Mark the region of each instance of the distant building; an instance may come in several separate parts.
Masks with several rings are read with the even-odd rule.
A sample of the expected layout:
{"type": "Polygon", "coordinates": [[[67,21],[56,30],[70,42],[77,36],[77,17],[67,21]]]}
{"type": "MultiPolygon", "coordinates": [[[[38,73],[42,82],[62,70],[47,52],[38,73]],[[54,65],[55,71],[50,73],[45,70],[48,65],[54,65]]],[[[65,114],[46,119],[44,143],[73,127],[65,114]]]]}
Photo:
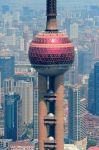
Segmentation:
{"type": "Polygon", "coordinates": [[[91,147],[87,150],[99,150],[99,147],[91,147]]]}
{"type": "Polygon", "coordinates": [[[4,111],[1,107],[0,112],[0,137],[4,137],[4,111]]]}
{"type": "Polygon", "coordinates": [[[87,127],[86,125],[87,129],[87,135],[88,139],[91,139],[97,141],[95,142],[99,142],[99,116],[93,115],[90,113],[89,112],[86,116],[86,121],[87,127]]]}
{"type": "MultiPolygon", "coordinates": [[[[32,116],[33,118],[32,117],[33,121],[33,139],[38,139],[38,79],[37,74],[33,74],[33,73],[31,74],[30,72],[30,75],[28,71],[28,73],[24,72],[26,73],[22,72],[18,72],[15,74],[16,88],[15,86],[16,91],[22,95],[22,86],[25,90],[25,86],[24,85],[27,83],[28,86],[29,84],[33,85],[33,91],[30,93],[33,94],[33,101],[31,100],[32,96],[30,99],[27,98],[27,101],[32,101],[32,102],[31,103],[33,102],[33,104],[31,105],[32,109],[33,110],[29,109],[27,110],[29,114],[29,110],[30,112],[30,114],[34,116],[32,116]],[[20,89],[21,90],[18,90],[18,86],[20,89]],[[21,84],[23,82],[23,87],[21,84]],[[20,82],[20,86],[19,84],[20,82]]],[[[21,99],[25,100],[22,98],[21,98],[21,99]]],[[[22,106],[23,108],[25,107],[23,106],[22,106]]],[[[26,111],[25,109],[24,111],[26,111]]]]}
{"type": "Polygon", "coordinates": [[[93,114],[94,114],[95,110],[95,106],[94,97],[94,72],[92,71],[89,76],[88,85],[88,111],[93,114]]]}
{"type": "Polygon", "coordinates": [[[10,9],[9,5],[3,5],[2,8],[2,13],[4,14],[10,11],[10,9]]]}
{"type": "Polygon", "coordinates": [[[77,23],[74,23],[70,25],[70,38],[76,40],[74,39],[78,39],[79,33],[78,34],[79,30],[79,27],[77,23]]]}
{"type": "Polygon", "coordinates": [[[9,148],[9,146],[12,141],[12,139],[2,139],[1,137],[0,142],[0,150],[8,150],[9,148]]]}
{"type": "Polygon", "coordinates": [[[35,139],[33,140],[38,139],[38,110],[39,112],[38,107],[38,77],[35,77],[33,84],[34,88],[33,97],[33,139],[35,139]]]}
{"type": "Polygon", "coordinates": [[[76,145],[72,144],[64,144],[64,150],[79,150],[76,145]]]}
{"type": "Polygon", "coordinates": [[[8,56],[10,55],[1,56],[0,54],[0,66],[1,78],[1,82],[2,80],[1,85],[3,85],[3,83],[4,79],[11,78],[9,77],[14,77],[14,73],[15,61],[14,56],[8,56]]]}
{"type": "Polygon", "coordinates": [[[81,97],[81,86],[77,85],[75,85],[70,87],[69,88],[69,115],[68,119],[69,117],[68,132],[68,136],[70,143],[84,147],[84,150],[86,150],[87,141],[86,128],[85,116],[86,114],[86,99],[81,97]]]}
{"type": "Polygon", "coordinates": [[[3,84],[4,94],[8,94],[10,92],[14,91],[14,78],[8,78],[4,80],[3,84]]]}
{"type": "Polygon", "coordinates": [[[0,110],[2,107],[2,99],[1,86],[1,71],[0,73],[0,110]]]}
{"type": "Polygon", "coordinates": [[[24,42],[24,51],[26,51],[27,53],[29,46],[29,31],[28,26],[24,26],[23,36],[24,42]]]}
{"type": "Polygon", "coordinates": [[[15,141],[17,142],[12,142],[10,145],[10,150],[34,150],[34,148],[33,144],[32,144],[28,141],[15,141]]]}
{"type": "Polygon", "coordinates": [[[85,74],[89,74],[91,69],[91,58],[90,51],[88,50],[81,49],[83,50],[79,50],[78,53],[78,65],[79,63],[78,68],[78,73],[84,75],[85,74]]]}
{"type": "Polygon", "coordinates": [[[32,81],[30,82],[22,80],[20,80],[16,82],[15,90],[17,94],[18,93],[20,96],[21,101],[22,99],[22,124],[25,125],[33,123],[33,83],[32,81]]]}
{"type": "Polygon", "coordinates": [[[99,62],[97,62],[96,64],[95,62],[94,69],[94,92],[95,98],[94,96],[95,100],[95,115],[99,116],[99,62]]]}
{"type": "Polygon", "coordinates": [[[67,17],[64,22],[64,27],[66,30],[69,36],[70,34],[70,28],[71,18],[67,17]]]}
{"type": "Polygon", "coordinates": [[[90,74],[89,78],[88,93],[89,97],[88,98],[88,108],[89,112],[90,112],[95,115],[99,116],[99,89],[98,91],[99,87],[99,62],[96,62],[94,65],[94,69],[92,73],[90,74]]]}
{"type": "Polygon", "coordinates": [[[9,95],[5,95],[5,104],[4,117],[5,115],[4,119],[4,123],[5,121],[4,126],[5,130],[4,133],[4,137],[8,139],[13,139],[14,141],[17,140],[17,134],[18,120],[18,103],[20,100],[20,96],[18,94],[12,93],[7,94],[9,95]]]}

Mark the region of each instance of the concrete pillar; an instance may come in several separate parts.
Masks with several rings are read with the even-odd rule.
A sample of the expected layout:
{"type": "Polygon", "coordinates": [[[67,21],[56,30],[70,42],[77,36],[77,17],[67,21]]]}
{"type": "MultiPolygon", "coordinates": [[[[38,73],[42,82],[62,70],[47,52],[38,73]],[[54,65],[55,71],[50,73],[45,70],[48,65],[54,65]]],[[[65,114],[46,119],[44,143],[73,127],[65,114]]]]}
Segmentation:
{"type": "Polygon", "coordinates": [[[55,86],[56,102],[55,110],[56,120],[56,130],[55,128],[56,132],[55,130],[56,138],[56,145],[57,143],[56,147],[57,146],[56,150],[64,150],[64,76],[62,75],[58,75],[60,76],[55,77],[55,86]]]}
{"type": "Polygon", "coordinates": [[[47,138],[47,129],[45,124],[44,123],[44,118],[47,114],[47,108],[46,103],[44,99],[44,97],[46,94],[47,87],[46,86],[46,78],[40,75],[38,77],[38,91],[39,105],[39,118],[38,122],[39,130],[39,138],[38,136],[39,140],[38,138],[39,142],[39,150],[44,150],[44,142],[47,138]]]}

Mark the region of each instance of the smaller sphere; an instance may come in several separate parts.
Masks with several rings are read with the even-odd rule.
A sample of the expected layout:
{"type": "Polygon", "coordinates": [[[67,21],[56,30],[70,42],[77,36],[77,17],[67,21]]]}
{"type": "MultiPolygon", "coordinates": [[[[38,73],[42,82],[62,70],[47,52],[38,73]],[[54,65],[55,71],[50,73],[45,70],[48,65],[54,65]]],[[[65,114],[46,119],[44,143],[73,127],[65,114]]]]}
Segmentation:
{"type": "Polygon", "coordinates": [[[53,113],[49,113],[48,116],[49,117],[51,118],[55,116],[54,115],[53,113]]]}
{"type": "Polygon", "coordinates": [[[51,136],[47,139],[50,141],[53,141],[54,139],[55,138],[51,136]]]}

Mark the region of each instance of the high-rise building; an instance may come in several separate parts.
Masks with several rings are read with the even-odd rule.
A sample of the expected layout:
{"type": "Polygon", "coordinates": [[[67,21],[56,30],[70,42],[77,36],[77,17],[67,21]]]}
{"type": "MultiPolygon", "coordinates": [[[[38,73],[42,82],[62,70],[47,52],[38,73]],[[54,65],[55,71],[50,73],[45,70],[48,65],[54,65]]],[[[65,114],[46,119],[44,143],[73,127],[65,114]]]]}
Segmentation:
{"type": "Polygon", "coordinates": [[[34,78],[33,87],[34,87],[33,94],[33,137],[34,141],[36,139],[38,139],[38,110],[39,112],[38,107],[38,77],[36,77],[34,78]]]}
{"type": "Polygon", "coordinates": [[[70,25],[70,38],[76,40],[74,39],[78,39],[78,34],[79,36],[78,30],[79,32],[78,25],[77,23],[74,23],[70,25]]]}
{"type": "Polygon", "coordinates": [[[97,62],[94,64],[94,68],[93,72],[91,72],[89,77],[88,92],[88,108],[89,112],[90,112],[95,115],[99,116],[99,90],[98,92],[99,86],[99,62],[97,62]]]}
{"type": "Polygon", "coordinates": [[[69,36],[70,34],[70,30],[71,18],[67,17],[66,18],[64,24],[64,26],[68,34],[69,36]]]}
{"type": "Polygon", "coordinates": [[[28,45],[29,41],[29,31],[28,26],[24,26],[23,36],[24,40],[24,51],[28,52],[26,51],[28,51],[29,43],[28,45]]]}
{"type": "Polygon", "coordinates": [[[86,50],[82,49],[78,51],[78,62],[79,66],[78,64],[78,70],[79,74],[89,74],[91,69],[91,55],[89,50],[85,49],[86,50]]]}
{"type": "MultiPolygon", "coordinates": [[[[37,74],[29,73],[31,74],[22,72],[17,72],[17,74],[15,74],[16,88],[15,86],[16,91],[23,97],[21,97],[22,101],[26,101],[32,104],[28,105],[33,109],[28,109],[28,108],[25,110],[24,109],[24,105],[23,107],[22,105],[22,110],[27,111],[30,115],[31,114],[32,119],[31,122],[32,123],[33,121],[33,139],[38,139],[38,79],[37,74]],[[27,94],[27,97],[24,98],[24,94],[26,87],[32,90],[30,90],[30,94],[28,93],[26,91],[27,94]],[[28,94],[29,94],[29,98],[28,95],[28,94]],[[31,87],[32,85],[32,89],[31,87]]],[[[23,115],[21,116],[24,116],[24,112],[23,115]]],[[[29,124],[29,121],[28,122],[27,124],[29,124]]],[[[26,102],[24,102],[25,105],[26,102]]],[[[24,119],[23,122],[24,124],[24,119]]],[[[21,104],[23,105],[23,103],[21,104]]],[[[28,119],[29,120],[29,116],[28,119]]]]}
{"type": "Polygon", "coordinates": [[[95,111],[95,115],[99,116],[99,62],[96,62],[94,66],[94,97],[95,111]]]}
{"type": "Polygon", "coordinates": [[[65,33],[61,32],[57,29],[57,25],[56,16],[57,15],[56,10],[56,0],[47,0],[47,19],[46,30],[43,32],[38,33],[31,43],[30,45],[29,52],[29,58],[32,65],[38,72],[38,89],[39,121],[38,123],[39,127],[39,133],[38,137],[39,141],[39,149],[42,150],[48,150],[46,149],[53,150],[63,150],[64,148],[64,80],[63,76],[65,71],[67,71],[72,64],[74,59],[74,47],[68,37],[65,33]]]}
{"type": "Polygon", "coordinates": [[[7,52],[2,53],[4,52],[0,52],[0,65],[1,79],[2,82],[1,83],[2,86],[3,84],[4,79],[12,77],[14,77],[14,71],[15,61],[14,56],[12,56],[5,53],[7,52]]]}
{"type": "Polygon", "coordinates": [[[20,99],[22,100],[22,124],[25,125],[31,124],[33,121],[33,82],[23,81],[25,80],[20,80],[16,82],[15,91],[17,93],[20,95],[20,99]]]}
{"type": "Polygon", "coordinates": [[[4,116],[5,121],[3,122],[5,122],[4,129],[5,127],[5,132],[4,134],[5,138],[10,139],[17,140],[17,134],[18,120],[18,103],[20,100],[20,96],[18,94],[12,93],[7,94],[9,95],[5,95],[5,107],[4,114],[5,118],[4,116]]]}
{"type": "Polygon", "coordinates": [[[2,101],[1,98],[2,100],[1,91],[1,71],[0,74],[0,109],[2,108],[1,104],[2,106],[2,101]]]}
{"type": "Polygon", "coordinates": [[[77,85],[76,85],[69,87],[69,114],[68,112],[69,116],[68,119],[69,117],[68,131],[68,135],[70,143],[73,143],[79,146],[83,146],[84,148],[84,150],[86,150],[87,141],[86,130],[86,123],[85,119],[86,111],[86,99],[81,97],[81,86],[77,85]]]}
{"type": "Polygon", "coordinates": [[[10,11],[10,7],[7,5],[3,5],[2,8],[2,13],[5,14],[10,11]]]}
{"type": "Polygon", "coordinates": [[[6,94],[6,95],[10,92],[14,91],[14,78],[8,78],[4,80],[3,84],[4,94],[6,94]]]}
{"type": "Polygon", "coordinates": [[[95,110],[95,106],[94,95],[94,71],[92,71],[89,76],[88,85],[88,111],[93,114],[94,114],[95,110]]]}

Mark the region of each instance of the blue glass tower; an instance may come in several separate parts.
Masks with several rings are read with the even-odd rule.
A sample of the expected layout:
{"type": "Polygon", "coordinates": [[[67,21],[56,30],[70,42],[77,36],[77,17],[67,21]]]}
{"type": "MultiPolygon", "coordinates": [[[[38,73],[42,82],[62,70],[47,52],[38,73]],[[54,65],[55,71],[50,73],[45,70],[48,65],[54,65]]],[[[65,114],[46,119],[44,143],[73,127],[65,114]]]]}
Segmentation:
{"type": "Polygon", "coordinates": [[[18,109],[18,101],[20,100],[20,96],[16,94],[12,93],[11,93],[7,95],[5,95],[5,113],[4,111],[5,119],[5,138],[9,139],[13,139],[14,141],[17,140],[17,127],[18,117],[17,113],[18,109]]]}

